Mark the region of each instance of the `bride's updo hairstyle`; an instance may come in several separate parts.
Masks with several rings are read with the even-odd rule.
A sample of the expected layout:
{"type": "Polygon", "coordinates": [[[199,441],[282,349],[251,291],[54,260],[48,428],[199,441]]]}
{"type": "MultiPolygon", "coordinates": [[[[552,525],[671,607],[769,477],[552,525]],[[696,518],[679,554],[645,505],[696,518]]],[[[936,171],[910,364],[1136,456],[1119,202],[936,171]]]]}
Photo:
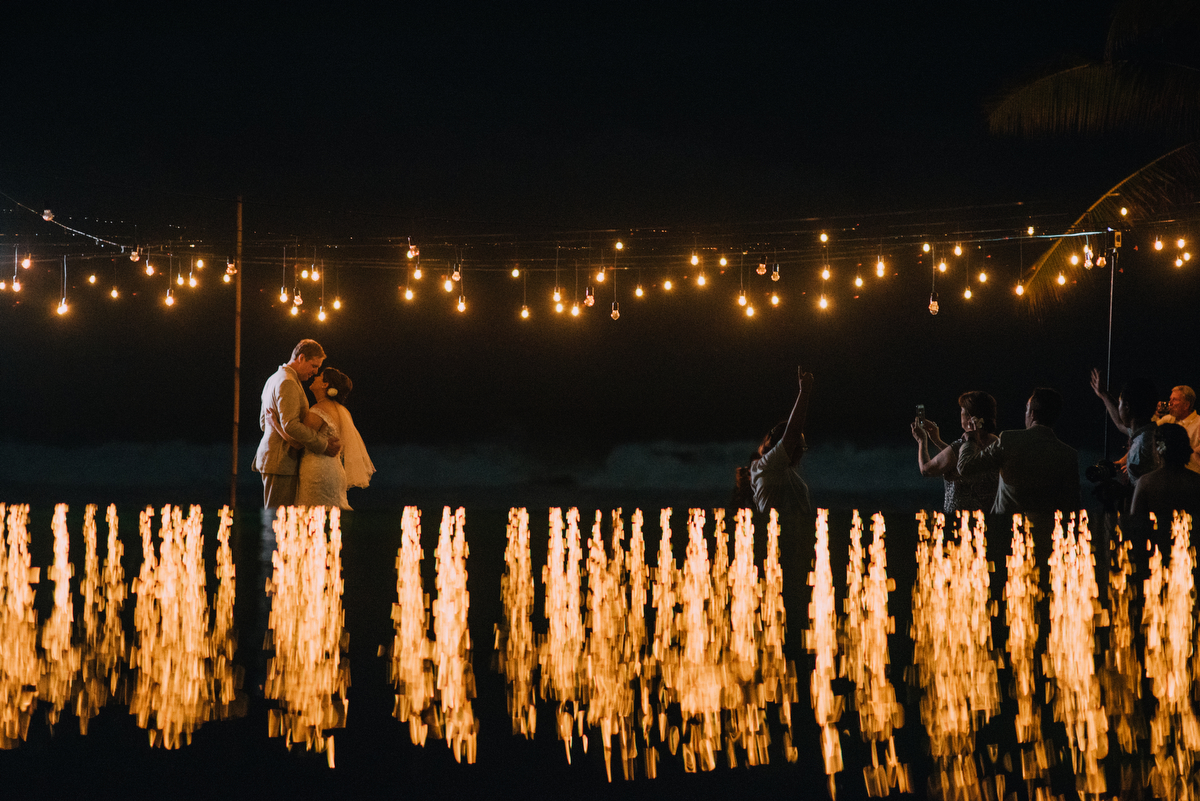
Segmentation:
{"type": "Polygon", "coordinates": [[[345,404],[353,388],[353,384],[350,378],[340,371],[334,368],[325,368],[322,372],[322,379],[328,385],[325,393],[327,397],[340,403],[345,404]]]}

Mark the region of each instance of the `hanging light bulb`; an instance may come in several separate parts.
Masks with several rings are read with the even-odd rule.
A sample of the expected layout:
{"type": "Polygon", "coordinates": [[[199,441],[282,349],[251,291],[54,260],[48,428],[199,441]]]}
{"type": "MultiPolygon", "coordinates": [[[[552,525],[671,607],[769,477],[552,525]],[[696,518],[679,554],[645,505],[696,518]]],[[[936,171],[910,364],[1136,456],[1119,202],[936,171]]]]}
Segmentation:
{"type": "Polygon", "coordinates": [[[465,298],[462,294],[458,301],[457,307],[456,307],[459,312],[465,312],[466,309],[465,298]]]}
{"type": "Polygon", "coordinates": [[[1121,216],[1127,216],[1129,210],[1125,207],[1121,207],[1120,212],[1121,216]]]}
{"type": "Polygon", "coordinates": [[[699,259],[698,254],[694,253],[691,257],[690,262],[693,266],[699,265],[699,259]]]}
{"type": "Polygon", "coordinates": [[[747,298],[744,290],[742,290],[739,295],[738,300],[738,304],[742,306],[747,306],[747,298]]]}
{"type": "Polygon", "coordinates": [[[1061,271],[1057,278],[1057,283],[1060,285],[1065,285],[1066,281],[1065,275],[1061,271]]]}
{"type": "Polygon", "coordinates": [[[145,267],[145,272],[147,276],[153,276],[155,272],[155,269],[151,263],[148,260],[145,267]]]}
{"type": "Polygon", "coordinates": [[[1106,257],[1103,251],[1097,257],[1095,261],[1096,266],[1100,268],[1104,268],[1107,262],[1106,257]]]}
{"type": "Polygon", "coordinates": [[[855,283],[854,281],[856,287],[862,287],[863,285],[863,280],[861,276],[856,276],[855,281],[855,283]]]}
{"type": "Polygon", "coordinates": [[[931,294],[928,307],[930,314],[936,316],[939,311],[938,293],[934,290],[931,294]]]}
{"type": "Polygon", "coordinates": [[[765,262],[760,262],[756,269],[757,274],[761,276],[766,274],[767,270],[767,266],[765,262]]]}
{"type": "Polygon", "coordinates": [[[972,296],[972,292],[969,286],[964,290],[964,298],[969,300],[972,296]]]}
{"type": "Polygon", "coordinates": [[[311,279],[315,282],[320,280],[320,275],[317,269],[314,267],[310,273],[311,279]]]}
{"type": "Polygon", "coordinates": [[[1027,233],[1030,237],[1034,235],[1034,227],[1030,225],[1027,229],[1027,233]]]}
{"type": "Polygon", "coordinates": [[[188,282],[190,287],[193,288],[197,287],[198,283],[197,279],[193,276],[189,276],[189,280],[188,282]]]}
{"type": "Polygon", "coordinates": [[[95,274],[91,274],[88,279],[89,284],[95,284],[96,280],[96,278],[95,274]]]}
{"type": "Polygon", "coordinates": [[[597,283],[603,283],[605,280],[605,271],[603,267],[597,272],[596,277],[597,283]]]}
{"type": "Polygon", "coordinates": [[[1190,260],[1190,253],[1185,251],[1182,255],[1182,257],[1185,262],[1190,260]]]}
{"type": "Polygon", "coordinates": [[[706,285],[706,278],[702,271],[697,278],[697,285],[702,287],[706,285]]]}
{"type": "Polygon", "coordinates": [[[571,315],[577,317],[580,313],[580,309],[578,303],[572,305],[571,311],[571,315]]]}
{"type": "Polygon", "coordinates": [[[292,306],[290,310],[290,314],[293,316],[298,316],[299,312],[299,308],[296,306],[292,306]]]}
{"type": "Polygon", "coordinates": [[[753,305],[748,305],[745,310],[746,317],[753,317],[755,312],[753,305]]]}
{"type": "Polygon", "coordinates": [[[771,280],[776,281],[780,280],[780,269],[779,264],[775,264],[772,271],[771,280]]]}
{"type": "Polygon", "coordinates": [[[43,211],[42,216],[43,220],[48,222],[53,220],[55,215],[51,210],[47,209],[43,211]]]}
{"type": "Polygon", "coordinates": [[[414,279],[419,280],[423,277],[423,272],[419,266],[414,268],[413,275],[414,279]]]}
{"type": "Polygon", "coordinates": [[[342,304],[339,297],[335,297],[333,304],[333,308],[336,310],[340,309],[342,304]]]}
{"type": "Polygon", "coordinates": [[[117,287],[115,286],[111,289],[110,295],[113,299],[117,299],[119,297],[119,293],[117,287]]]}
{"type": "Polygon", "coordinates": [[[664,290],[669,291],[672,289],[673,285],[671,279],[666,279],[664,282],[664,290]]]}
{"type": "Polygon", "coordinates": [[[822,232],[819,237],[819,238],[822,243],[826,243],[828,240],[828,236],[826,233],[822,232]]]}
{"type": "Polygon", "coordinates": [[[593,306],[595,301],[593,292],[592,288],[589,287],[585,289],[585,295],[584,304],[589,308],[593,306]]]}
{"type": "Polygon", "coordinates": [[[938,265],[939,272],[945,273],[947,269],[946,261],[942,260],[938,265]]]}
{"type": "Polygon", "coordinates": [[[523,305],[520,315],[523,319],[528,319],[530,315],[530,311],[529,310],[528,305],[523,305]]]}
{"type": "Polygon", "coordinates": [[[564,309],[563,303],[559,302],[555,304],[555,309],[556,313],[561,313],[564,309]]]}
{"type": "Polygon", "coordinates": [[[227,262],[226,275],[231,276],[237,273],[237,269],[234,263],[231,261],[227,262]]]}
{"type": "Polygon", "coordinates": [[[1176,243],[1177,247],[1181,250],[1185,247],[1186,243],[1183,238],[1179,238],[1176,243]]]}
{"type": "Polygon", "coordinates": [[[132,262],[136,262],[140,260],[140,252],[136,249],[130,253],[130,259],[132,262]]]}
{"type": "Polygon", "coordinates": [[[819,299],[818,304],[819,308],[823,309],[823,310],[828,308],[828,301],[825,295],[823,293],[819,299]]]}
{"type": "Polygon", "coordinates": [[[557,287],[555,287],[552,297],[555,302],[561,301],[561,290],[557,287]]]}
{"type": "Polygon", "coordinates": [[[823,280],[828,280],[832,274],[827,266],[822,271],[821,276],[823,280]]]}
{"type": "Polygon", "coordinates": [[[772,293],[770,301],[773,306],[778,306],[779,302],[779,297],[776,293],[772,293]]]}
{"type": "Polygon", "coordinates": [[[229,284],[227,283],[231,283],[231,278],[230,274],[226,273],[222,277],[223,282],[229,284]]]}
{"type": "Polygon", "coordinates": [[[324,322],[327,316],[322,306],[319,310],[318,316],[318,320],[324,322]]]}
{"type": "Polygon", "coordinates": [[[618,240],[615,244],[615,249],[617,250],[621,250],[625,247],[624,246],[622,241],[618,240]]]}
{"type": "Polygon", "coordinates": [[[30,269],[32,265],[32,261],[31,257],[27,255],[22,261],[21,264],[22,268],[26,269],[30,269]]]}
{"type": "Polygon", "coordinates": [[[451,278],[452,276],[453,281],[457,282],[461,280],[461,273],[460,269],[456,266],[453,272],[451,278]]]}
{"type": "Polygon", "coordinates": [[[405,299],[411,301],[415,295],[411,289],[412,288],[406,288],[404,295],[405,299]]]}
{"type": "Polygon", "coordinates": [[[1022,296],[1025,291],[1023,284],[1019,283],[1016,285],[1015,292],[1018,296],[1022,296]]]}
{"type": "Polygon", "coordinates": [[[301,271],[301,278],[306,279],[310,278],[309,277],[309,270],[306,268],[301,271]]]}
{"type": "Polygon", "coordinates": [[[961,256],[962,252],[962,249],[960,244],[956,244],[954,250],[954,254],[957,256],[961,256]]]}
{"type": "Polygon", "coordinates": [[[197,270],[198,269],[202,269],[205,267],[205,263],[203,259],[198,259],[196,263],[197,270]]]}
{"type": "Polygon", "coordinates": [[[57,313],[60,315],[65,315],[68,310],[68,306],[65,297],[61,301],[57,308],[57,313]]]}
{"type": "Polygon", "coordinates": [[[302,305],[303,301],[299,290],[294,292],[293,298],[293,302],[294,306],[302,305]]]}
{"type": "Polygon", "coordinates": [[[924,243],[922,248],[923,252],[928,253],[931,251],[931,247],[929,243],[924,243]]]}
{"type": "Polygon", "coordinates": [[[1178,267],[1182,267],[1183,265],[1183,259],[1180,257],[1175,260],[1175,266],[1178,267]]]}
{"type": "Polygon", "coordinates": [[[445,292],[451,292],[453,288],[453,281],[449,278],[445,278],[443,285],[445,292]]]}
{"type": "Polygon", "coordinates": [[[410,246],[406,253],[406,258],[412,259],[416,256],[416,251],[410,246]]]}
{"type": "Polygon", "coordinates": [[[986,272],[980,271],[978,278],[981,283],[986,283],[988,278],[986,272]]]}
{"type": "Polygon", "coordinates": [[[881,257],[876,266],[876,271],[877,277],[883,278],[885,274],[885,264],[881,257]]]}
{"type": "Polygon", "coordinates": [[[280,294],[280,303],[286,303],[289,298],[286,288],[282,286],[280,294]]]}
{"type": "Polygon", "coordinates": [[[20,292],[22,288],[22,284],[21,284],[20,280],[14,277],[12,284],[12,288],[14,292],[20,292]]]}
{"type": "Polygon", "coordinates": [[[1156,239],[1153,246],[1156,251],[1162,251],[1163,245],[1161,239],[1156,239]]]}
{"type": "Polygon", "coordinates": [[[177,285],[181,286],[184,284],[184,280],[181,273],[177,277],[176,281],[177,285]]]}
{"type": "Polygon", "coordinates": [[[1084,268],[1090,270],[1093,266],[1093,261],[1090,253],[1087,253],[1083,264],[1084,268]]]}
{"type": "Polygon", "coordinates": [[[165,300],[165,304],[168,306],[173,306],[175,302],[174,296],[172,294],[171,290],[168,288],[167,294],[165,300]]]}
{"type": "Polygon", "coordinates": [[[3,291],[7,289],[7,281],[3,279],[0,279],[0,291],[3,291]]]}
{"type": "Polygon", "coordinates": [[[644,291],[641,285],[639,283],[635,290],[635,296],[640,298],[644,296],[644,291]]]}
{"type": "Polygon", "coordinates": [[[1069,263],[1074,266],[1079,264],[1079,258],[1077,254],[1072,254],[1069,258],[1069,263]]]}
{"type": "Polygon", "coordinates": [[[511,271],[511,275],[513,278],[517,278],[520,276],[520,272],[519,267],[515,266],[511,271]]]}
{"type": "Polygon", "coordinates": [[[615,321],[619,319],[620,315],[619,306],[619,302],[613,301],[610,316],[615,321]]]}
{"type": "Polygon", "coordinates": [[[723,267],[727,266],[727,261],[726,257],[722,256],[719,260],[719,264],[723,267]]]}

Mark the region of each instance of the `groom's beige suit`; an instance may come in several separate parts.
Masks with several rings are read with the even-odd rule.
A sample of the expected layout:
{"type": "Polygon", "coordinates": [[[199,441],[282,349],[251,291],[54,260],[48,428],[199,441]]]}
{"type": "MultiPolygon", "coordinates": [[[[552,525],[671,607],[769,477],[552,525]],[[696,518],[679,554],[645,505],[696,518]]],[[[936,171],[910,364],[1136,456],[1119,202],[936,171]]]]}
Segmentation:
{"type": "Polygon", "coordinates": [[[263,433],[252,468],[263,475],[264,487],[264,505],[268,509],[294,504],[300,452],[290,447],[269,423],[269,416],[273,417],[289,437],[303,445],[305,449],[318,453],[324,453],[328,447],[328,439],[303,423],[309,409],[307,395],[295,371],[287,365],[281,365],[265,384],[261,398],[260,425],[263,433]]]}

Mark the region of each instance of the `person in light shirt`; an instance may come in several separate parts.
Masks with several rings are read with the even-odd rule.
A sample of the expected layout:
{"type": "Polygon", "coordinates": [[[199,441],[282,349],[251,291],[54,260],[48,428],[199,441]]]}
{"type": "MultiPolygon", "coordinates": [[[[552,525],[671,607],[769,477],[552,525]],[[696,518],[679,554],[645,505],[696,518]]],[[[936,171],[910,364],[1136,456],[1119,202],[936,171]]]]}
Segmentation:
{"type": "Polygon", "coordinates": [[[795,467],[807,449],[804,436],[804,428],[809,399],[813,384],[813,375],[798,368],[799,380],[799,391],[791,412],[787,420],[776,425],[764,438],[750,466],[750,480],[755,505],[761,513],[775,507],[781,514],[811,514],[811,503],[808,487],[795,467]]]}
{"type": "Polygon", "coordinates": [[[1175,423],[1180,425],[1187,431],[1193,452],[1187,465],[1188,469],[1200,474],[1200,416],[1195,409],[1196,394],[1192,387],[1181,385],[1173,388],[1168,402],[1169,414],[1164,415],[1157,420],[1159,424],[1175,423]]]}

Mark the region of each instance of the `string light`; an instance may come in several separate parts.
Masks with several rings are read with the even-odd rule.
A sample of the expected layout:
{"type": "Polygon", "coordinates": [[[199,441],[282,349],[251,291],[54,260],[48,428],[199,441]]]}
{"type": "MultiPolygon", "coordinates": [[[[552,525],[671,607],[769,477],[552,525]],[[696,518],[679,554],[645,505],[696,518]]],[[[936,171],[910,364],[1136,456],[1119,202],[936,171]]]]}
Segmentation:
{"type": "Polygon", "coordinates": [[[406,287],[404,295],[405,299],[409,301],[413,299],[414,295],[413,291],[409,288],[406,287]]]}
{"type": "Polygon", "coordinates": [[[27,255],[22,261],[21,264],[22,268],[26,269],[30,269],[32,265],[32,261],[31,257],[27,255]]]}
{"type": "Polygon", "coordinates": [[[280,302],[285,303],[288,301],[289,297],[287,292],[286,287],[281,287],[280,296],[280,302]]]}
{"type": "Polygon", "coordinates": [[[65,315],[68,310],[68,306],[64,297],[60,302],[57,308],[57,313],[60,315],[65,315]]]}
{"type": "Polygon", "coordinates": [[[755,312],[753,305],[748,305],[745,310],[746,317],[753,317],[755,312]]]}
{"type": "Polygon", "coordinates": [[[189,276],[188,282],[190,287],[193,288],[197,287],[198,283],[197,279],[193,276],[189,276]]]}
{"type": "Polygon", "coordinates": [[[1180,237],[1176,243],[1177,247],[1181,250],[1185,247],[1186,243],[1184,239],[1180,237]]]}
{"type": "Polygon", "coordinates": [[[640,282],[635,289],[635,296],[639,298],[643,297],[644,291],[640,282]]]}
{"type": "Polygon", "coordinates": [[[698,276],[696,281],[698,286],[702,287],[706,285],[706,278],[703,272],[700,272],[698,276]]]}
{"type": "Polygon", "coordinates": [[[91,274],[88,279],[89,284],[95,284],[96,282],[96,278],[95,274],[91,274]]]}
{"type": "Polygon", "coordinates": [[[155,269],[151,263],[148,260],[144,269],[146,276],[153,276],[155,272],[155,269]]]}
{"type": "Polygon", "coordinates": [[[309,277],[309,270],[306,268],[301,271],[301,278],[306,279],[310,278],[309,277]]]}
{"type": "Polygon", "coordinates": [[[969,300],[972,296],[972,292],[969,286],[964,290],[964,298],[969,300]]]}
{"type": "Polygon", "coordinates": [[[747,306],[747,300],[746,295],[743,289],[738,296],[738,304],[742,306],[747,306]]]}
{"type": "Polygon", "coordinates": [[[315,282],[320,280],[320,274],[315,265],[311,271],[311,279],[315,282]]]}
{"type": "Polygon", "coordinates": [[[1077,254],[1070,254],[1069,261],[1072,266],[1078,265],[1079,259],[1077,254]]]}
{"type": "Polygon", "coordinates": [[[947,269],[946,261],[942,260],[938,265],[939,272],[945,273],[947,269]]]}
{"type": "Polygon", "coordinates": [[[1106,258],[1103,252],[1096,258],[1095,263],[1097,267],[1102,268],[1106,266],[1106,258]]]}
{"type": "Polygon", "coordinates": [[[339,298],[335,296],[333,304],[333,309],[338,310],[341,308],[342,304],[339,298]]]}
{"type": "Polygon", "coordinates": [[[1015,289],[1015,293],[1019,296],[1023,295],[1025,291],[1023,284],[1022,285],[1019,281],[1015,289]]]}
{"type": "Polygon", "coordinates": [[[515,265],[511,271],[511,275],[514,279],[520,277],[520,268],[515,265]]]}
{"type": "Polygon", "coordinates": [[[691,257],[690,262],[693,266],[699,265],[699,259],[698,254],[694,253],[691,257]]]}
{"type": "Polygon", "coordinates": [[[177,285],[181,286],[184,284],[184,280],[181,273],[177,275],[176,281],[177,285]]]}
{"type": "Polygon", "coordinates": [[[619,319],[620,315],[619,306],[619,302],[613,301],[610,316],[615,321],[619,319]]]}
{"type": "Polygon", "coordinates": [[[854,281],[856,287],[862,287],[863,285],[863,280],[861,276],[856,276],[855,281],[855,283],[854,281]]]}
{"type": "Polygon", "coordinates": [[[292,306],[290,313],[293,316],[298,316],[299,312],[299,308],[296,306],[292,306]]]}
{"type": "Polygon", "coordinates": [[[222,279],[225,284],[231,283],[231,275],[227,273],[222,276],[222,279]]]}
{"type": "Polygon", "coordinates": [[[928,253],[931,251],[931,247],[929,243],[924,243],[922,248],[923,252],[928,253]]]}
{"type": "Polygon", "coordinates": [[[672,289],[673,285],[671,279],[666,279],[664,282],[664,290],[669,291],[672,289]]]}
{"type": "Polygon", "coordinates": [[[451,277],[455,283],[461,279],[461,272],[460,267],[456,265],[451,277]]]}
{"type": "Polygon", "coordinates": [[[112,291],[111,289],[110,295],[113,299],[117,299],[119,297],[119,293],[117,287],[113,285],[112,291]]]}
{"type": "Polygon", "coordinates": [[[584,304],[589,308],[593,306],[595,301],[593,288],[587,287],[585,290],[585,295],[584,304]]]}
{"type": "Polygon", "coordinates": [[[822,271],[821,276],[823,280],[827,280],[831,277],[831,273],[829,267],[825,267],[822,271]]]}
{"type": "Polygon", "coordinates": [[[1183,259],[1178,257],[1175,261],[1175,266],[1178,267],[1182,267],[1183,265],[1183,259]]]}
{"type": "Polygon", "coordinates": [[[880,258],[876,266],[876,273],[879,278],[883,278],[885,274],[885,264],[882,258],[880,258]]]}
{"type": "Polygon", "coordinates": [[[300,292],[298,289],[293,292],[293,306],[299,306],[303,304],[303,300],[300,292]]]}
{"type": "Polygon", "coordinates": [[[723,267],[727,266],[727,261],[726,257],[722,256],[719,260],[719,264],[723,267]]]}
{"type": "Polygon", "coordinates": [[[229,276],[231,276],[237,273],[237,268],[233,261],[228,261],[225,273],[229,276]]]}
{"type": "Polygon", "coordinates": [[[759,262],[756,271],[758,275],[765,275],[767,271],[767,266],[765,262],[759,262]]]}
{"type": "Polygon", "coordinates": [[[451,292],[453,288],[453,283],[451,279],[447,277],[444,281],[443,285],[445,292],[451,292]]]}
{"type": "Polygon", "coordinates": [[[130,253],[130,259],[132,262],[136,262],[140,260],[140,252],[136,249],[130,253]]]}
{"type": "Polygon", "coordinates": [[[826,243],[828,240],[828,236],[826,233],[822,232],[819,237],[819,238],[822,243],[826,243]]]}
{"type": "Polygon", "coordinates": [[[1057,282],[1060,286],[1066,284],[1066,278],[1064,274],[1060,272],[1057,278],[1057,282]]]}
{"type": "Polygon", "coordinates": [[[562,297],[560,288],[556,286],[552,295],[552,299],[556,302],[561,301],[561,297],[562,297]]]}
{"type": "Polygon", "coordinates": [[[1182,255],[1183,260],[1185,261],[1189,261],[1190,259],[1190,253],[1185,251],[1182,255]]]}
{"type": "Polygon", "coordinates": [[[978,279],[981,283],[986,283],[988,278],[986,272],[981,271],[979,274],[978,279]]]}
{"type": "Polygon", "coordinates": [[[570,312],[572,316],[578,317],[580,313],[580,309],[577,302],[572,305],[571,312],[570,312]]]}
{"type": "Polygon", "coordinates": [[[823,293],[819,299],[818,304],[819,308],[823,310],[828,309],[829,303],[825,295],[823,293]]]}
{"type": "Polygon", "coordinates": [[[317,315],[319,321],[324,322],[327,316],[324,310],[323,305],[319,310],[318,317],[317,315]]]}
{"type": "Polygon", "coordinates": [[[418,266],[413,269],[413,275],[414,279],[419,280],[423,277],[423,270],[418,266]]]}
{"type": "Polygon", "coordinates": [[[772,293],[770,301],[773,306],[778,306],[780,301],[779,297],[776,293],[772,293]]]}
{"type": "Polygon", "coordinates": [[[466,308],[465,300],[465,296],[461,295],[460,296],[456,307],[459,312],[465,312],[466,308]]]}
{"type": "Polygon", "coordinates": [[[7,289],[7,283],[4,279],[0,279],[0,291],[7,289]]]}
{"type": "Polygon", "coordinates": [[[960,244],[956,244],[954,249],[954,253],[957,257],[962,255],[962,249],[960,244]]]}
{"type": "Polygon", "coordinates": [[[564,311],[564,306],[562,302],[555,303],[555,309],[556,313],[560,313],[564,311]]]}
{"type": "Polygon", "coordinates": [[[173,306],[175,301],[175,300],[169,287],[167,293],[165,300],[165,304],[168,306],[173,306]]]}
{"type": "Polygon", "coordinates": [[[931,294],[928,309],[931,315],[936,316],[938,313],[940,308],[937,291],[933,291],[931,294]]]}
{"type": "Polygon", "coordinates": [[[205,267],[205,263],[203,259],[198,259],[196,262],[196,266],[198,269],[202,269],[205,267]]]}
{"type": "Polygon", "coordinates": [[[529,310],[528,305],[523,305],[520,315],[523,319],[528,319],[530,315],[530,311],[529,310]]]}
{"type": "Polygon", "coordinates": [[[1034,235],[1034,227],[1030,225],[1027,229],[1027,233],[1030,237],[1034,235]]]}
{"type": "Polygon", "coordinates": [[[1156,238],[1153,248],[1157,251],[1161,251],[1163,247],[1162,241],[1156,238]]]}
{"type": "Polygon", "coordinates": [[[603,283],[605,280],[605,270],[602,266],[596,274],[595,278],[598,283],[603,283]]]}
{"type": "Polygon", "coordinates": [[[615,244],[615,249],[619,251],[623,250],[624,246],[622,241],[618,240],[615,244]]]}
{"type": "Polygon", "coordinates": [[[776,282],[780,280],[780,267],[778,263],[774,264],[774,265],[771,277],[771,280],[776,282]]]}
{"type": "Polygon", "coordinates": [[[1125,207],[1121,207],[1120,212],[1121,216],[1127,216],[1129,210],[1125,207]]]}

